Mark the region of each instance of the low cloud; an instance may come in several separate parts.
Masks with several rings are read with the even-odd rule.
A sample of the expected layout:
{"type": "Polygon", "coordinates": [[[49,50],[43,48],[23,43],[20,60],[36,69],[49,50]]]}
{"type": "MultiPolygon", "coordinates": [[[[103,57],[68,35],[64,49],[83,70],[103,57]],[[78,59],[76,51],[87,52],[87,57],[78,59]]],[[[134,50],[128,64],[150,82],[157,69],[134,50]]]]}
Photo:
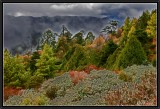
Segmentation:
{"type": "Polygon", "coordinates": [[[133,17],[138,17],[144,10],[148,10],[150,11],[157,8],[157,4],[155,3],[4,3],[4,13],[5,15],[20,16],[32,16],[36,17],[45,16],[51,16],[49,17],[56,16],[94,16],[98,17],[105,16],[113,16],[115,15],[120,17],[124,17],[128,16],[133,17]]]}

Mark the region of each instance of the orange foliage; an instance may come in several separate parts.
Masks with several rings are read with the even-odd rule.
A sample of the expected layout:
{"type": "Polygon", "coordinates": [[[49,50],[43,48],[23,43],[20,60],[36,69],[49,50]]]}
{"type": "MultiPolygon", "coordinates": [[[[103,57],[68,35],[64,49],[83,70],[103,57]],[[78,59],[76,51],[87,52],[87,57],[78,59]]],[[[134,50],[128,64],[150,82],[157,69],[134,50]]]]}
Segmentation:
{"type": "Polygon", "coordinates": [[[4,95],[4,100],[7,100],[9,96],[18,95],[22,89],[23,88],[19,88],[9,87],[4,87],[4,91],[3,95],[4,93],[3,97],[4,95]]]}
{"type": "Polygon", "coordinates": [[[105,43],[105,39],[104,36],[100,36],[96,38],[90,46],[90,47],[94,48],[100,46],[101,46],[105,43]]]}
{"type": "Polygon", "coordinates": [[[71,71],[69,72],[71,79],[71,81],[75,84],[79,83],[77,82],[87,77],[88,74],[87,73],[83,71],[78,71],[80,72],[76,71],[71,71]]]}

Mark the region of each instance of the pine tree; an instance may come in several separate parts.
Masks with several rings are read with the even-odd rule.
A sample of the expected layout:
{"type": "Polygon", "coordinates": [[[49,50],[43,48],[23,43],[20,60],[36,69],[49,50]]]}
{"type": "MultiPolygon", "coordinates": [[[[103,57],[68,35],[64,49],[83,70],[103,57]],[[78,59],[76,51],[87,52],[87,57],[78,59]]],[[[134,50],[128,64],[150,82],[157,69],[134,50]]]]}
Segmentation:
{"type": "Polygon", "coordinates": [[[54,56],[52,49],[52,47],[48,46],[50,45],[45,44],[41,55],[40,58],[41,59],[38,59],[36,64],[37,70],[35,75],[37,75],[44,76],[42,77],[49,79],[47,78],[51,78],[55,76],[55,73],[57,69],[58,71],[58,66],[55,65],[56,61],[57,61],[55,57],[54,56]]]}
{"type": "Polygon", "coordinates": [[[73,43],[77,44],[84,45],[85,41],[84,42],[83,36],[84,32],[82,31],[79,32],[73,36],[72,41],[73,43]]]}
{"type": "Polygon", "coordinates": [[[90,45],[93,41],[95,38],[95,36],[91,33],[93,32],[88,32],[87,37],[86,35],[85,41],[86,45],[90,45]]]}
{"type": "Polygon", "coordinates": [[[115,51],[118,46],[112,41],[114,40],[111,40],[107,42],[105,46],[104,44],[104,47],[102,49],[99,63],[99,66],[103,66],[106,62],[108,57],[115,51]]]}
{"type": "Polygon", "coordinates": [[[50,29],[48,29],[45,31],[44,32],[41,38],[40,37],[39,46],[38,44],[39,48],[41,48],[42,49],[45,44],[51,45],[54,49],[56,43],[55,39],[55,35],[57,35],[50,29]]]}
{"type": "Polygon", "coordinates": [[[137,39],[136,37],[132,35],[132,37],[131,35],[127,43],[124,48],[119,55],[118,58],[115,63],[115,69],[122,69],[128,67],[126,66],[130,66],[134,64],[135,64],[139,65],[144,63],[147,59],[146,55],[143,49],[141,44],[137,39]]]}
{"type": "Polygon", "coordinates": [[[148,35],[148,36],[154,38],[152,37],[156,37],[157,24],[156,19],[156,12],[152,14],[150,20],[146,23],[148,24],[146,30],[146,31],[148,35]]]}
{"type": "Polygon", "coordinates": [[[26,72],[24,64],[23,65],[22,60],[18,55],[13,57],[7,49],[5,49],[4,52],[4,68],[3,66],[4,74],[4,85],[7,86],[23,87],[25,87],[26,82],[27,82],[30,77],[30,73],[28,69],[26,72]]]}
{"type": "Polygon", "coordinates": [[[129,31],[130,31],[131,25],[130,17],[127,17],[124,22],[124,24],[122,30],[123,30],[122,34],[122,38],[120,42],[120,46],[123,47],[125,47],[123,46],[127,43],[127,39],[129,31]]]}
{"type": "Polygon", "coordinates": [[[150,18],[150,14],[148,10],[144,11],[142,15],[139,17],[136,27],[136,29],[145,30],[146,30],[147,25],[147,21],[148,22],[150,18]]]}

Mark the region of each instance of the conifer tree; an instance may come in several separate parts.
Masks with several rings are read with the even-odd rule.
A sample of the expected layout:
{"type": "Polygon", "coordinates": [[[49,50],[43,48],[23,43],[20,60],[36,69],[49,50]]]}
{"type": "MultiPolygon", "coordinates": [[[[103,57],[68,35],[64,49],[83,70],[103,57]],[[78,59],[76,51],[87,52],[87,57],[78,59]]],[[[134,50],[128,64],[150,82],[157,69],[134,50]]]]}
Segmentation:
{"type": "Polygon", "coordinates": [[[41,55],[40,57],[41,58],[37,60],[36,66],[37,68],[36,75],[43,76],[43,77],[49,79],[47,78],[51,78],[55,76],[55,73],[57,69],[58,71],[58,66],[55,65],[56,61],[57,61],[55,57],[54,56],[52,49],[52,47],[51,47],[47,44],[45,44],[41,55]]]}
{"type": "Polygon", "coordinates": [[[148,36],[154,38],[152,37],[156,37],[157,24],[156,19],[156,12],[152,14],[150,20],[146,23],[148,24],[146,30],[146,31],[148,35],[148,36]]]}
{"type": "Polygon", "coordinates": [[[128,67],[126,66],[130,66],[134,64],[135,64],[139,65],[144,63],[147,59],[146,55],[143,49],[141,44],[137,39],[136,37],[132,35],[132,37],[131,35],[127,43],[124,48],[119,55],[118,58],[115,63],[115,69],[118,69],[116,68],[121,69],[128,67]]]}
{"type": "Polygon", "coordinates": [[[22,60],[18,55],[16,56],[12,56],[8,50],[6,48],[4,51],[4,68],[3,66],[4,74],[4,85],[9,86],[21,87],[25,87],[25,83],[27,82],[30,77],[30,73],[28,69],[26,72],[24,64],[23,65],[22,60]]]}

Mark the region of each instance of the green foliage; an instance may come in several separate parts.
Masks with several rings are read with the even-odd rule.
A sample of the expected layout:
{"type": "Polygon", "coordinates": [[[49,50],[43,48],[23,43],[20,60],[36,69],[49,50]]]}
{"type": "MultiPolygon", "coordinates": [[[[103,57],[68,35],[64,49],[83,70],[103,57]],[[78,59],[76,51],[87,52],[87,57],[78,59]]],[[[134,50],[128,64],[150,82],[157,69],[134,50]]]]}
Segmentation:
{"type": "Polygon", "coordinates": [[[55,36],[52,30],[51,29],[47,29],[46,32],[45,30],[41,38],[40,39],[39,43],[39,47],[42,49],[45,44],[47,44],[53,47],[54,49],[56,41],[55,40],[55,36]]]}
{"type": "Polygon", "coordinates": [[[77,44],[84,45],[85,42],[83,38],[83,33],[81,31],[79,32],[72,37],[72,42],[77,44]]]}
{"type": "Polygon", "coordinates": [[[108,57],[116,50],[118,46],[111,40],[109,41],[108,41],[106,45],[104,45],[103,49],[102,47],[101,55],[99,63],[99,66],[103,66],[106,62],[108,57]]]}
{"type": "Polygon", "coordinates": [[[92,48],[88,49],[89,48],[85,48],[86,56],[88,60],[88,64],[94,65],[98,66],[100,58],[101,54],[100,56],[100,50],[92,48]]]}
{"type": "Polygon", "coordinates": [[[156,19],[157,20],[156,16],[157,17],[156,11],[152,13],[150,19],[147,23],[148,24],[146,30],[146,31],[148,35],[148,36],[154,38],[152,37],[156,37],[157,23],[156,19]]]}
{"type": "Polygon", "coordinates": [[[40,58],[40,54],[37,52],[33,52],[32,57],[31,55],[30,65],[30,69],[32,73],[33,76],[35,74],[33,74],[37,69],[37,68],[35,64],[36,64],[38,58],[39,59],[40,58]]]}
{"type": "Polygon", "coordinates": [[[18,106],[16,105],[23,106],[32,106],[45,105],[49,105],[49,103],[50,99],[46,97],[43,93],[35,91],[36,90],[30,89],[26,89],[28,90],[23,90],[20,95],[10,97],[5,103],[4,101],[4,105],[7,106],[18,106]]]}
{"type": "Polygon", "coordinates": [[[145,30],[147,26],[147,22],[148,22],[150,18],[150,14],[148,10],[146,10],[146,12],[145,10],[141,16],[140,16],[136,25],[136,29],[138,29],[145,30]]]}
{"type": "Polygon", "coordinates": [[[95,36],[91,33],[93,32],[88,32],[87,37],[86,35],[85,41],[86,45],[90,45],[93,41],[95,38],[95,36]]]}
{"type": "Polygon", "coordinates": [[[146,54],[145,53],[140,42],[139,42],[135,36],[130,36],[129,40],[122,51],[119,55],[115,63],[116,65],[115,64],[115,69],[122,69],[127,67],[128,66],[132,66],[130,65],[136,64],[140,65],[141,64],[145,61],[147,60],[146,54]]]}
{"type": "Polygon", "coordinates": [[[66,36],[63,36],[59,37],[56,47],[55,51],[57,55],[57,57],[62,58],[66,52],[67,52],[69,48],[69,44],[67,40],[67,37],[66,36]]]}
{"type": "Polygon", "coordinates": [[[132,81],[132,78],[124,73],[122,71],[119,75],[119,79],[124,80],[122,81],[128,82],[132,81]]]}
{"type": "Polygon", "coordinates": [[[72,34],[67,28],[67,27],[64,26],[66,25],[62,25],[62,31],[59,37],[61,37],[65,36],[67,40],[67,42],[70,42],[72,34]]]}
{"type": "Polygon", "coordinates": [[[52,49],[49,45],[45,44],[43,50],[42,55],[41,53],[40,59],[38,59],[36,64],[37,68],[37,70],[35,74],[39,76],[43,76],[45,78],[51,78],[55,76],[55,73],[57,69],[58,71],[58,66],[55,65],[56,61],[56,57],[55,59],[52,49]]]}
{"type": "Polygon", "coordinates": [[[32,76],[31,77],[27,82],[26,85],[27,88],[36,88],[40,86],[44,80],[43,76],[34,75],[32,76]]]}
{"type": "Polygon", "coordinates": [[[114,66],[119,54],[121,53],[121,48],[118,47],[113,53],[113,54],[110,55],[107,59],[106,64],[106,68],[109,69],[114,69],[114,66]]]}
{"type": "Polygon", "coordinates": [[[157,63],[157,61],[156,63],[156,58],[152,60],[152,64],[155,68],[157,63]]]}
{"type": "Polygon", "coordinates": [[[22,59],[17,56],[13,57],[9,52],[7,49],[5,49],[4,54],[4,68],[3,66],[4,72],[4,85],[7,86],[23,87],[25,87],[25,84],[30,77],[30,73],[28,69],[26,72],[25,67],[22,62],[22,59]]]}
{"type": "Polygon", "coordinates": [[[73,70],[77,69],[79,67],[84,66],[88,64],[88,61],[86,57],[86,54],[83,47],[80,45],[76,45],[76,46],[75,50],[73,54],[66,64],[64,68],[65,68],[66,71],[73,70]]]}

